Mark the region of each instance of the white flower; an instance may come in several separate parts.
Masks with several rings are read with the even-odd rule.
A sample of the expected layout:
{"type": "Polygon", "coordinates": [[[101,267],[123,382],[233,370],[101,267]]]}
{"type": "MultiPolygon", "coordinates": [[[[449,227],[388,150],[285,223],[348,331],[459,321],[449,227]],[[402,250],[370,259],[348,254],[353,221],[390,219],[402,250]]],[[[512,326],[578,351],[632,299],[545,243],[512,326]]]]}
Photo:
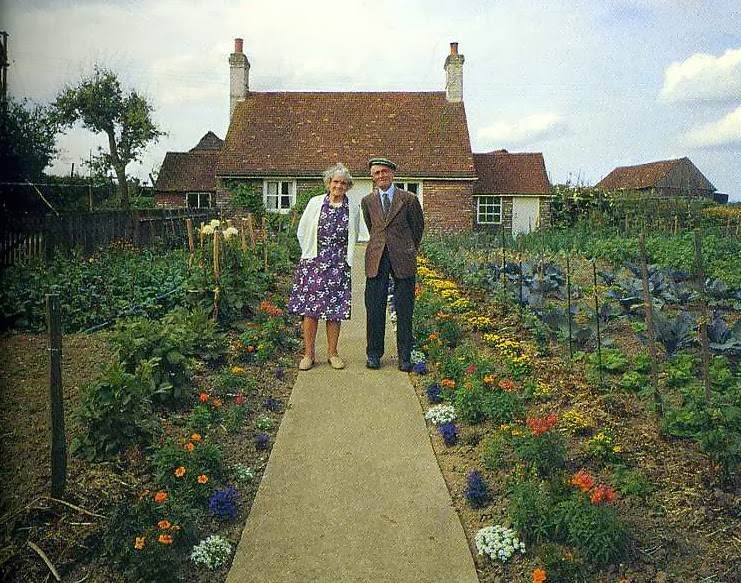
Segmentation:
{"type": "Polygon", "coordinates": [[[218,535],[211,535],[194,546],[190,555],[190,559],[196,564],[205,566],[209,569],[214,569],[219,567],[227,561],[232,551],[232,547],[228,540],[218,535]]]}
{"type": "Polygon", "coordinates": [[[214,231],[214,227],[211,225],[203,225],[205,226],[201,227],[200,232],[204,235],[213,235],[214,231]]]}
{"type": "Polygon", "coordinates": [[[455,421],[456,417],[456,413],[453,406],[446,404],[437,404],[430,408],[425,415],[425,418],[435,425],[439,425],[455,421]]]}
{"type": "Polygon", "coordinates": [[[234,227],[229,227],[223,231],[225,240],[229,240],[230,238],[235,236],[238,235],[238,230],[234,227]]]}
{"type": "Polygon", "coordinates": [[[239,482],[247,483],[251,483],[255,480],[255,475],[253,469],[241,463],[237,463],[234,467],[234,472],[236,477],[239,482]]]}
{"type": "Polygon", "coordinates": [[[210,224],[211,227],[215,229],[220,227],[221,223],[221,221],[217,219],[212,219],[209,224],[210,224]]]}
{"type": "Polygon", "coordinates": [[[497,559],[505,563],[517,550],[524,555],[525,547],[524,542],[520,541],[516,532],[500,525],[495,525],[480,529],[475,535],[474,540],[479,555],[485,554],[494,560],[497,559]]]}

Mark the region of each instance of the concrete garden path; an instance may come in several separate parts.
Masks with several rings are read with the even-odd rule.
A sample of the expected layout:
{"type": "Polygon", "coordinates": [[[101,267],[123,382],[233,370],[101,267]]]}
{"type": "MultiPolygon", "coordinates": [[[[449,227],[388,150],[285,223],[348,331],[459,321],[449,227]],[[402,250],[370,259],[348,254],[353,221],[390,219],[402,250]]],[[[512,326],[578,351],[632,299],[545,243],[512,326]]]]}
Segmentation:
{"type": "MultiPolygon", "coordinates": [[[[362,243],[357,250],[353,279],[353,318],[341,326],[340,355],[349,363],[345,370],[335,371],[324,360],[309,371],[299,373],[227,579],[227,583],[413,583],[478,583],[474,563],[461,525],[433,453],[422,409],[407,374],[397,370],[395,343],[390,324],[387,330],[387,351],[380,370],[365,369],[365,312],[363,302],[364,277],[363,273],[364,247],[362,243]]],[[[321,322],[317,356],[324,355],[325,335],[321,322]]]]}

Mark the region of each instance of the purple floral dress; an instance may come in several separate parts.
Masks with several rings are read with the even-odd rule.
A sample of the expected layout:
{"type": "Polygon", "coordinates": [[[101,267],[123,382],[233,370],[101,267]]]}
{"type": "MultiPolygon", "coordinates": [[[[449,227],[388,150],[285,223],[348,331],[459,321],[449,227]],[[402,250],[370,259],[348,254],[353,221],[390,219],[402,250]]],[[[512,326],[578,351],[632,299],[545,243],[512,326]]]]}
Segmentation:
{"type": "Polygon", "coordinates": [[[349,203],[346,197],[340,207],[329,206],[329,197],[326,195],[320,211],[317,236],[318,248],[317,257],[310,259],[301,259],[297,267],[288,303],[288,311],[295,314],[333,321],[351,319],[351,273],[346,261],[349,219],[349,203]]]}

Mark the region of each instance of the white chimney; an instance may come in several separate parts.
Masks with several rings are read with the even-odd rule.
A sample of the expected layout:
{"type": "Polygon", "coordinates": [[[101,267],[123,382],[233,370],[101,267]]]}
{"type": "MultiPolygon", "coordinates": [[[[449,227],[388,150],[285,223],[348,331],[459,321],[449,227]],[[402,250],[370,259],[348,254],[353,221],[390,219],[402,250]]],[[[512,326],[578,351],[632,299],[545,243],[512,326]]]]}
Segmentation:
{"type": "Polygon", "coordinates": [[[450,53],[447,57],[444,66],[446,73],[446,98],[448,102],[457,103],[463,101],[463,70],[464,56],[458,54],[458,42],[450,42],[450,53]]]}
{"type": "Polygon", "coordinates": [[[238,102],[246,98],[249,91],[249,74],[250,64],[243,52],[243,39],[239,38],[235,38],[234,52],[229,56],[230,74],[230,120],[238,102]]]}

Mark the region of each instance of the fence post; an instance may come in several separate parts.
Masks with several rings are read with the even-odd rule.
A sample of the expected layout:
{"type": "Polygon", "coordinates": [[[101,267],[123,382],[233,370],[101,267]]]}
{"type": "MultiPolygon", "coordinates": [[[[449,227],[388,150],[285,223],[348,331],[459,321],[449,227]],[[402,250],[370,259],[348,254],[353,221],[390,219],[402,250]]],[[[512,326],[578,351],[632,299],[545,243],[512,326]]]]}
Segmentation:
{"type": "Polygon", "coordinates": [[[267,272],[268,270],[268,240],[267,223],[267,219],[264,215],[262,218],[262,236],[264,260],[264,271],[267,272]]]}
{"type": "Polygon", "coordinates": [[[192,255],[195,251],[195,243],[192,218],[186,218],[185,222],[186,226],[188,241],[188,245],[189,251],[192,255]]]}
{"type": "Polygon", "coordinates": [[[603,386],[603,374],[602,366],[601,343],[600,312],[599,293],[597,279],[596,261],[592,259],[593,275],[593,282],[596,322],[597,348],[598,377],[600,388],[603,386]]]}
{"type": "Polygon", "coordinates": [[[649,348],[649,352],[651,359],[651,381],[653,386],[655,403],[659,411],[663,416],[663,405],[659,389],[658,376],[658,358],[657,353],[655,331],[652,312],[652,299],[649,288],[647,257],[644,234],[640,232],[638,241],[639,245],[643,292],[645,316],[649,348]]]}
{"type": "Polygon", "coordinates": [[[67,473],[67,453],[65,431],[62,386],[62,376],[61,365],[62,351],[61,312],[59,298],[57,294],[46,294],[47,321],[49,337],[50,367],[50,398],[51,420],[51,497],[58,498],[63,497],[65,489],[67,473]]]}
{"type": "Polygon", "coordinates": [[[694,236],[694,248],[695,262],[696,284],[700,297],[701,310],[698,321],[698,333],[701,345],[702,359],[702,378],[706,404],[710,403],[710,385],[709,374],[710,352],[708,333],[709,316],[705,288],[705,279],[702,255],[702,241],[701,234],[699,229],[695,229],[694,236]]]}
{"type": "Polygon", "coordinates": [[[566,266],[567,288],[567,303],[568,335],[569,357],[573,359],[573,338],[572,340],[573,332],[572,300],[571,287],[571,278],[570,255],[567,251],[566,258],[566,266]]]}

